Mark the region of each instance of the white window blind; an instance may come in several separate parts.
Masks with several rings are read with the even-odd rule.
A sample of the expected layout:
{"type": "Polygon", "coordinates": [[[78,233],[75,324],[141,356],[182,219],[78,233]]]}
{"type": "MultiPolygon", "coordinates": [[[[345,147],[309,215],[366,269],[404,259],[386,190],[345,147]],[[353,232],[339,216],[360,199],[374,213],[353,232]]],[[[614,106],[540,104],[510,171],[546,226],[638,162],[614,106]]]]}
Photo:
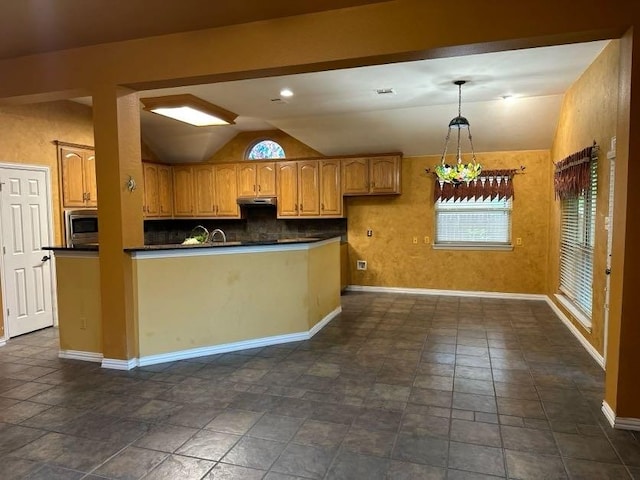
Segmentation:
{"type": "Polygon", "coordinates": [[[590,319],[592,314],[593,257],[594,250],[597,187],[597,161],[592,160],[590,166],[590,188],[578,197],[561,200],[561,234],[560,257],[560,290],[574,305],[590,319]]]}
{"type": "Polygon", "coordinates": [[[511,222],[512,198],[496,199],[487,199],[437,200],[435,205],[436,211],[436,234],[435,243],[439,245],[506,246],[511,244],[511,222]]]}

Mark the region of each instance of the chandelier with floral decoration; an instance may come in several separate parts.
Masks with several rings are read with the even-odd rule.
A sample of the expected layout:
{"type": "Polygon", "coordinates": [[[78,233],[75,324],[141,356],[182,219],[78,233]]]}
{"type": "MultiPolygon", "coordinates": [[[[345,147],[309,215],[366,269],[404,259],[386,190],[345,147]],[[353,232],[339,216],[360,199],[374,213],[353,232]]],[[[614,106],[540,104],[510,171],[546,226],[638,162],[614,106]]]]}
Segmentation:
{"type": "Polygon", "coordinates": [[[458,80],[453,82],[458,88],[458,115],[450,121],[440,164],[433,169],[440,182],[449,183],[456,185],[465,182],[469,182],[476,179],[482,170],[481,165],[477,163],[472,141],[469,121],[461,115],[461,87],[467,82],[463,80],[458,80]],[[452,165],[446,163],[446,159],[447,151],[452,129],[457,129],[457,139],[456,162],[452,165]],[[463,163],[461,148],[461,129],[467,129],[471,152],[471,162],[467,163],[463,163]]]}

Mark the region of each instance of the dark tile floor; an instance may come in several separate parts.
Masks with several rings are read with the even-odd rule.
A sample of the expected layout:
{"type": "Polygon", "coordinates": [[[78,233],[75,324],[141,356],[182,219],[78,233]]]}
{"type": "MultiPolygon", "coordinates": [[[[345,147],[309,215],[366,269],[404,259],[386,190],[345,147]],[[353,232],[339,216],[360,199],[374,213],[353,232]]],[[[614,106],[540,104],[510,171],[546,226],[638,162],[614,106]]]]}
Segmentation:
{"type": "Polygon", "coordinates": [[[99,369],[98,365],[57,359],[57,330],[49,329],[12,340],[0,350],[0,477],[4,479],[262,479],[425,479],[472,480],[506,478],[529,479],[640,479],[640,445],[634,433],[610,430],[599,408],[603,393],[603,373],[544,302],[381,294],[350,294],[343,296],[343,313],[310,341],[170,363],[123,372],[99,369]]]}

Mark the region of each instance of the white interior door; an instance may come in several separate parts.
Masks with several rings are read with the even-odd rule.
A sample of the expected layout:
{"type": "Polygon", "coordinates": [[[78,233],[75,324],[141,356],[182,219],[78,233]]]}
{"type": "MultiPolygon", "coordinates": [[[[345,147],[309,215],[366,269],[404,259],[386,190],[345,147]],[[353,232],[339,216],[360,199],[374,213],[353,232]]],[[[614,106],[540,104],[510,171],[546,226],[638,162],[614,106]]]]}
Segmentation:
{"type": "Polygon", "coordinates": [[[610,161],[609,166],[609,186],[608,213],[605,219],[605,227],[607,231],[607,249],[606,272],[605,294],[604,317],[604,350],[603,355],[606,367],[608,341],[608,331],[610,311],[610,284],[611,280],[610,276],[612,263],[613,229],[614,201],[615,175],[615,162],[616,158],[615,145],[615,139],[612,142],[612,149],[608,152],[607,157],[610,161]]]}
{"type": "Polygon", "coordinates": [[[42,246],[51,245],[51,237],[49,211],[49,190],[46,171],[40,168],[26,168],[0,166],[0,201],[2,256],[3,303],[6,329],[5,336],[12,337],[53,325],[53,295],[52,270],[49,251],[42,251],[42,246]]]}

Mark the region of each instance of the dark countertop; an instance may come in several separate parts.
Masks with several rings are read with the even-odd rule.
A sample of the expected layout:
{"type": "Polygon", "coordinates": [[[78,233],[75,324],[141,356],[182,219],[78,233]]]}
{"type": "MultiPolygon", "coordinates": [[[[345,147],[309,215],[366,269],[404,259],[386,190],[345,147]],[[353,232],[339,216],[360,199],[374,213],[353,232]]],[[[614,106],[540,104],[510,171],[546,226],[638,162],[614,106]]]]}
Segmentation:
{"type": "MultiPolygon", "coordinates": [[[[135,252],[186,249],[217,248],[234,247],[251,246],[280,245],[306,243],[313,243],[332,238],[338,237],[333,235],[331,236],[303,237],[279,239],[275,240],[245,241],[240,241],[218,242],[191,245],[173,244],[145,245],[140,247],[130,248],[125,248],[124,252],[135,252]]],[[[74,247],[59,246],[47,247],[43,247],[44,250],[63,251],[98,251],[98,245],[82,245],[74,247]]]]}

